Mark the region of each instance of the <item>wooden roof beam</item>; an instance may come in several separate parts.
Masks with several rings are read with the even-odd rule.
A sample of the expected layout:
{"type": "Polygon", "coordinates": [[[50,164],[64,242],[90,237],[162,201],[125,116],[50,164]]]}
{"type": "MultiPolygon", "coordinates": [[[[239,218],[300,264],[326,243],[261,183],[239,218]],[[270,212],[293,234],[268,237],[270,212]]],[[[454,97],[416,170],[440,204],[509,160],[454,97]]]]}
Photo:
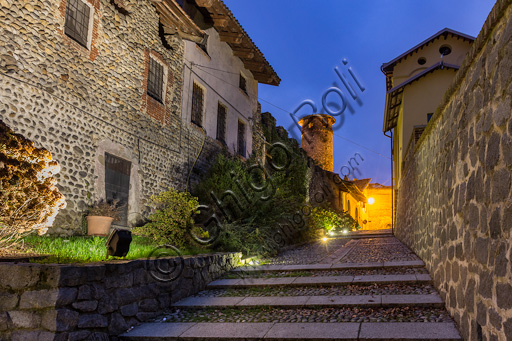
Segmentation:
{"type": "Polygon", "coordinates": [[[220,40],[227,43],[234,44],[240,44],[242,41],[243,35],[242,33],[234,32],[219,32],[220,40]]]}
{"type": "Polygon", "coordinates": [[[253,49],[248,48],[232,47],[233,55],[239,57],[239,58],[250,59],[254,58],[254,53],[253,49]]]}
{"type": "Polygon", "coordinates": [[[245,68],[246,68],[252,71],[261,72],[263,72],[265,67],[265,64],[261,62],[249,61],[245,61],[245,60],[243,61],[245,68]]]}

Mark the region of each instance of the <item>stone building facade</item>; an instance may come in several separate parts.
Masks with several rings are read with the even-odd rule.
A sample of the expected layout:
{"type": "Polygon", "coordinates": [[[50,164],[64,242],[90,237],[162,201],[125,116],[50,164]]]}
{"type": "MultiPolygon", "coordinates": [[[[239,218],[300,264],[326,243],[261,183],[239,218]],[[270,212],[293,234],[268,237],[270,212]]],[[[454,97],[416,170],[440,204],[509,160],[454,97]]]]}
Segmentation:
{"type": "Polygon", "coordinates": [[[48,149],[63,168],[57,178],[60,191],[66,196],[67,208],[61,211],[49,232],[55,234],[72,234],[81,230],[83,214],[94,201],[119,197],[127,202],[124,226],[132,226],[142,220],[149,210],[148,203],[151,196],[172,187],[182,190],[189,188],[189,183],[197,181],[223,147],[216,139],[205,135],[183,117],[182,105],[185,41],[202,41],[206,34],[175,0],[164,0],[160,2],[128,0],[41,0],[31,1],[1,0],[0,5],[0,116],[15,131],[34,141],[36,145],[48,149]]]}
{"type": "Polygon", "coordinates": [[[398,199],[396,223],[396,235],[409,246],[424,260],[449,311],[459,326],[465,340],[510,340],[512,333],[512,203],[511,181],[512,163],[512,76],[512,5],[511,1],[498,0],[467,55],[443,101],[436,111],[418,142],[406,156],[398,199]]]}

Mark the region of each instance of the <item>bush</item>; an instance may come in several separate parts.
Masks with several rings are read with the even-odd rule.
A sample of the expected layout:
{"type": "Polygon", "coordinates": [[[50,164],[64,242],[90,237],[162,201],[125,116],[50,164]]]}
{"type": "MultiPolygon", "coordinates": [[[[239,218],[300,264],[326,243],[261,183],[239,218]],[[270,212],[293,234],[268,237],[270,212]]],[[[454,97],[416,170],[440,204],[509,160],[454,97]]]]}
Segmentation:
{"type": "Polygon", "coordinates": [[[156,211],[149,216],[150,222],[141,227],[134,227],[133,232],[144,236],[151,237],[157,244],[170,244],[177,247],[181,247],[187,244],[187,229],[192,228],[193,222],[193,216],[196,212],[199,204],[197,198],[186,192],[179,192],[171,188],[167,191],[151,197],[151,202],[156,211]]]}
{"type": "Polygon", "coordinates": [[[6,247],[23,235],[35,231],[41,235],[46,233],[48,228],[53,222],[55,217],[60,209],[66,206],[65,198],[55,186],[57,180],[52,176],[59,172],[60,168],[59,164],[53,160],[50,152],[45,149],[34,147],[33,143],[19,134],[16,134],[0,120],[0,248],[6,247]]]}
{"type": "Polygon", "coordinates": [[[358,225],[356,221],[350,216],[348,212],[338,212],[330,208],[326,207],[316,207],[311,210],[310,225],[315,229],[323,229],[327,232],[332,231],[340,232],[344,230],[351,231],[357,229],[358,225]]]}

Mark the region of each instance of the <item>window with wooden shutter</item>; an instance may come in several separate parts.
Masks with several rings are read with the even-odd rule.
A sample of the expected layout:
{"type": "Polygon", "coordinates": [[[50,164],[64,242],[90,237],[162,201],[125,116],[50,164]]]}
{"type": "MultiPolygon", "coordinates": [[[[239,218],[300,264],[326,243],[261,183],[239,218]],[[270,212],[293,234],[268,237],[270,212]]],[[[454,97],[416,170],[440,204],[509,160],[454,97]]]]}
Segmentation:
{"type": "Polygon", "coordinates": [[[64,31],[66,35],[67,35],[76,41],[81,45],[87,48],[89,32],[90,21],[91,13],[91,8],[85,3],[81,0],[68,0],[66,11],[65,22],[65,27],[64,31]]]}
{"type": "Polygon", "coordinates": [[[242,121],[238,121],[238,154],[244,157],[246,157],[246,145],[245,136],[246,126],[242,121]]]}
{"type": "Polygon", "coordinates": [[[148,95],[160,102],[163,103],[163,97],[164,75],[164,67],[150,56],[149,61],[149,67],[148,80],[147,91],[148,95]]]}
{"type": "Polygon", "coordinates": [[[197,125],[202,127],[202,118],[204,103],[204,91],[202,87],[196,83],[193,84],[192,100],[192,104],[191,121],[197,125]]]}
{"type": "Polygon", "coordinates": [[[240,75],[239,86],[242,91],[246,94],[247,94],[247,81],[245,77],[241,74],[240,75]]]}
{"type": "Polygon", "coordinates": [[[217,140],[221,141],[221,142],[225,143],[226,137],[226,126],[227,110],[226,106],[222,105],[219,101],[218,105],[217,126],[217,140]]]}

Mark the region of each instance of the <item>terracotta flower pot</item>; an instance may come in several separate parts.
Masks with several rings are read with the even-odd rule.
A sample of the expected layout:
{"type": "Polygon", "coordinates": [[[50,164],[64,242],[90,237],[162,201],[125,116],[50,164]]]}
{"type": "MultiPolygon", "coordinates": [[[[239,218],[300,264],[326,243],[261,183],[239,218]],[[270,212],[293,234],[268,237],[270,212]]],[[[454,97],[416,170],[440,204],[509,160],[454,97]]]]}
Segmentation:
{"type": "Polygon", "coordinates": [[[111,224],[114,219],[110,217],[100,216],[87,216],[87,225],[88,235],[105,236],[109,235],[110,231],[111,224]]]}

